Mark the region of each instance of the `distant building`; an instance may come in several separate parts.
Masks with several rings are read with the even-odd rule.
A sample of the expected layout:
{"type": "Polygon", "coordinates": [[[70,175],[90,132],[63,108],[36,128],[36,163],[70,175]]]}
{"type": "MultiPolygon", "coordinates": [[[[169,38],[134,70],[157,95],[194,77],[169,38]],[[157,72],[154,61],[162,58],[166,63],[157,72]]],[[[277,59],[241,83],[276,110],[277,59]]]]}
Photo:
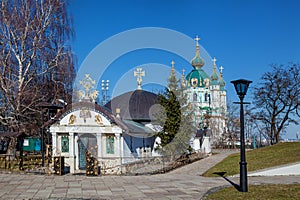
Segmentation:
{"type": "Polygon", "coordinates": [[[198,134],[195,136],[200,138],[201,134],[209,134],[211,142],[211,144],[215,144],[221,139],[222,135],[226,129],[226,114],[227,110],[226,101],[226,97],[225,82],[223,78],[223,69],[222,65],[219,69],[219,75],[217,72],[216,58],[213,59],[214,64],[213,69],[213,73],[209,76],[203,69],[204,64],[205,66],[205,62],[200,55],[199,44],[198,42],[200,38],[196,37],[196,53],[195,57],[191,60],[191,64],[193,68],[183,79],[182,77],[182,83],[186,89],[185,90],[188,98],[188,102],[191,104],[191,108],[194,112],[194,116],[195,124],[196,128],[199,129],[198,134]]]}

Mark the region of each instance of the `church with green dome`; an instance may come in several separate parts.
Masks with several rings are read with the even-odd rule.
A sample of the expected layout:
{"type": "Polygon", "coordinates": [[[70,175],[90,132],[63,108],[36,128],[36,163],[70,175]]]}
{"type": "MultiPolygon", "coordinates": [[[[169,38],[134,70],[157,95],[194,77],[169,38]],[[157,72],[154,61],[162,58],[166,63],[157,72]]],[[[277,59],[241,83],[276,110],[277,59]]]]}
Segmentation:
{"type": "Polygon", "coordinates": [[[203,67],[205,63],[204,59],[200,55],[199,44],[198,42],[200,38],[196,37],[196,53],[194,57],[191,61],[191,64],[193,68],[186,76],[183,73],[182,80],[182,85],[184,86],[188,101],[192,110],[194,114],[195,127],[198,129],[197,133],[193,139],[191,139],[191,146],[196,150],[200,149],[201,139],[204,136],[209,136],[210,144],[214,146],[217,145],[226,130],[226,112],[227,114],[226,97],[225,82],[223,78],[223,69],[222,65],[218,70],[216,63],[216,58],[213,58],[213,73],[209,75],[204,71],[203,67]]]}

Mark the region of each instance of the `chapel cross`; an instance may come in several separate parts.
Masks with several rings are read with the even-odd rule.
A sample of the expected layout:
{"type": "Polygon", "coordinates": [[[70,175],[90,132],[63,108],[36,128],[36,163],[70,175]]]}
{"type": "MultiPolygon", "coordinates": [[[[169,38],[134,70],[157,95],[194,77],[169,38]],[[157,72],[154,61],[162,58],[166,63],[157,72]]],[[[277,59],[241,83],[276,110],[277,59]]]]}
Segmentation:
{"type": "Polygon", "coordinates": [[[137,77],[138,87],[137,89],[139,90],[143,89],[141,87],[142,80],[142,77],[145,76],[145,71],[142,71],[142,68],[137,68],[135,72],[134,70],[134,77],[137,77]]]}
{"type": "Polygon", "coordinates": [[[95,83],[96,83],[95,80],[93,80],[90,76],[90,74],[85,74],[85,78],[81,81],[80,80],[80,84],[84,87],[82,88],[85,88],[85,98],[88,99],[89,95],[89,90],[94,87],[95,83]]]}

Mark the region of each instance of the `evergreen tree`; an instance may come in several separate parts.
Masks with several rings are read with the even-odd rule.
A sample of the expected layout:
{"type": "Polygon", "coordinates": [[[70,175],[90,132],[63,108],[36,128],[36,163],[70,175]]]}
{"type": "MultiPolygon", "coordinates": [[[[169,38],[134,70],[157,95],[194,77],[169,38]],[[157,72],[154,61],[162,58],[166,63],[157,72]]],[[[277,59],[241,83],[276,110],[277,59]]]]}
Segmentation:
{"type": "Polygon", "coordinates": [[[188,108],[187,100],[185,92],[184,93],[185,87],[181,82],[175,75],[174,65],[172,68],[171,76],[168,79],[168,88],[164,93],[159,95],[159,101],[160,105],[164,107],[164,109],[158,118],[159,124],[164,128],[156,134],[161,140],[160,144],[159,149],[164,155],[169,155],[173,159],[181,155],[186,152],[189,147],[189,141],[195,129],[193,125],[191,112],[188,108]]]}

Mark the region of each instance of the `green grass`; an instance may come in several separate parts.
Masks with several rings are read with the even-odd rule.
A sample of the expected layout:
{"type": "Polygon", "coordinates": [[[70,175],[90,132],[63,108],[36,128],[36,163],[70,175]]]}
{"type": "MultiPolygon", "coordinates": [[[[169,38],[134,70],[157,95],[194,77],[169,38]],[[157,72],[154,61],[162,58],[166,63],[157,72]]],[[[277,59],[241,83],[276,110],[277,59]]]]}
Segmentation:
{"type": "MultiPolygon", "coordinates": [[[[247,167],[248,171],[253,171],[285,164],[296,162],[300,162],[300,142],[287,142],[285,143],[280,143],[275,145],[257,149],[246,151],[246,160],[248,164],[247,167]]],[[[225,176],[235,175],[239,173],[239,169],[240,153],[238,153],[229,156],[203,174],[203,176],[209,177],[214,176],[219,176],[213,173],[220,172],[226,172],[225,176]]]]}
{"type": "Polygon", "coordinates": [[[295,199],[296,200],[300,199],[300,184],[293,184],[291,185],[250,185],[248,189],[248,192],[238,192],[234,187],[226,188],[221,189],[221,190],[214,193],[210,194],[206,197],[206,199],[211,200],[221,199],[225,199],[244,200],[244,199],[251,200],[280,200],[284,200],[288,199],[291,200],[295,199]]]}

